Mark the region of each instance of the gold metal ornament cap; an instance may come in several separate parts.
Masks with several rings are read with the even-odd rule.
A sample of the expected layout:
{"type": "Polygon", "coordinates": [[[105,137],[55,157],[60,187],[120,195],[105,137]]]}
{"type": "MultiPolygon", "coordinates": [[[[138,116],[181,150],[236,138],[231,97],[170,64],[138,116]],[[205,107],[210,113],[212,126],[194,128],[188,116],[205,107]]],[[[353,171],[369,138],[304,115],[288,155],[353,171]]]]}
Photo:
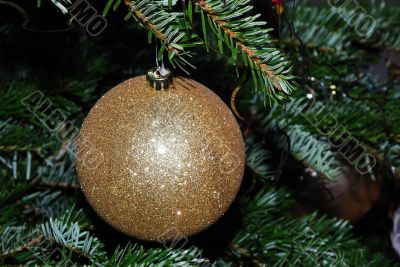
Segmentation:
{"type": "Polygon", "coordinates": [[[156,67],[151,69],[147,72],[146,77],[147,80],[150,85],[151,86],[157,90],[168,89],[170,85],[171,85],[173,81],[173,77],[172,73],[169,69],[162,67],[156,67]]]}

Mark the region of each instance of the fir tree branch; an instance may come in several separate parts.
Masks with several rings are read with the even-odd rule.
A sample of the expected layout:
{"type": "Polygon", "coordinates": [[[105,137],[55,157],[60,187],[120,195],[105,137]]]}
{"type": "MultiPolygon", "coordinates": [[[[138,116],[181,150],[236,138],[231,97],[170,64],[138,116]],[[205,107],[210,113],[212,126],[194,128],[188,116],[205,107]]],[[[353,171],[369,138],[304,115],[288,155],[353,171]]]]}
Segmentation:
{"type": "Polygon", "coordinates": [[[72,189],[76,190],[80,189],[80,186],[76,184],[72,184],[68,182],[60,182],[45,180],[47,181],[42,180],[44,181],[41,181],[36,185],[40,186],[52,188],[68,189],[72,189]]]}
{"type": "MultiPolygon", "coordinates": [[[[130,10],[134,13],[135,17],[139,19],[143,25],[144,25],[151,31],[152,31],[159,40],[162,41],[167,48],[169,52],[174,53],[179,56],[180,52],[180,51],[172,46],[168,41],[167,37],[159,30],[158,30],[157,26],[150,21],[148,17],[144,15],[144,12],[141,12],[137,6],[140,3],[136,1],[124,0],[125,5],[129,7],[130,10]]],[[[161,8],[161,6],[158,7],[161,8]]],[[[154,4],[156,3],[151,3],[154,4]]]]}
{"type": "MultiPolygon", "coordinates": [[[[194,32],[188,32],[183,19],[184,15],[182,12],[167,12],[159,1],[145,0],[124,0],[125,5],[129,8],[136,20],[153,34],[160,40],[162,45],[158,53],[158,58],[161,59],[165,49],[168,53],[168,58],[173,67],[177,66],[186,72],[185,65],[195,68],[187,59],[192,56],[188,49],[202,45],[203,44],[194,32]]],[[[151,36],[149,36],[149,41],[151,41],[151,36]]]]}
{"type": "Polygon", "coordinates": [[[223,53],[222,43],[224,42],[231,50],[233,61],[237,60],[238,49],[242,52],[244,63],[248,65],[251,71],[255,87],[269,93],[269,97],[273,100],[282,100],[292,93],[296,87],[293,81],[294,77],[290,75],[290,64],[278,50],[269,46],[272,41],[268,33],[271,29],[264,29],[259,26],[266,24],[255,20],[259,17],[256,16],[245,17],[245,13],[251,9],[250,5],[250,1],[231,1],[225,4],[221,1],[217,0],[192,0],[201,8],[202,16],[202,22],[204,35],[206,36],[206,25],[204,17],[208,17],[211,29],[218,38],[220,52],[223,53]]]}
{"type": "Polygon", "coordinates": [[[279,164],[271,151],[267,150],[262,143],[257,141],[254,135],[250,135],[245,138],[246,160],[246,164],[253,172],[257,176],[263,179],[270,180],[275,180],[279,174],[279,164]]]}
{"type": "Polygon", "coordinates": [[[299,125],[295,125],[286,129],[287,133],[289,136],[292,145],[290,149],[290,153],[298,160],[310,168],[317,171],[319,174],[327,179],[332,180],[336,179],[340,173],[340,165],[337,160],[337,156],[335,152],[333,152],[329,144],[325,142],[319,140],[314,136],[307,132],[299,125]]]}
{"type": "MultiPolygon", "coordinates": [[[[340,165],[337,159],[337,153],[332,148],[328,142],[320,140],[320,136],[315,134],[316,128],[314,124],[310,126],[306,116],[308,115],[303,109],[308,103],[307,99],[301,98],[288,103],[286,109],[276,104],[266,113],[264,109],[259,103],[258,115],[254,116],[257,122],[257,131],[264,135],[271,136],[277,148],[287,150],[294,158],[308,167],[316,171],[322,176],[331,180],[336,178],[340,173],[340,165]],[[305,128],[306,124],[310,128],[305,128]],[[314,131],[309,130],[313,127],[314,131]],[[289,140],[290,144],[286,141],[289,140]]],[[[261,102],[260,98],[258,101],[261,102]]]]}
{"type": "MultiPolygon", "coordinates": [[[[216,15],[214,14],[215,12],[211,7],[205,0],[194,0],[205,12],[207,12],[209,17],[231,38],[238,37],[239,33],[228,28],[228,21],[222,20],[216,15]]],[[[270,78],[279,86],[279,84],[277,81],[277,76],[274,71],[270,70],[267,64],[262,63],[260,58],[254,55],[256,51],[245,44],[244,40],[237,39],[236,42],[242,51],[247,54],[248,57],[252,58],[257,65],[264,71],[265,71],[270,78]]]]}
{"type": "Polygon", "coordinates": [[[13,146],[4,146],[0,145],[0,151],[11,151],[28,152],[26,151],[32,152],[41,153],[42,149],[42,147],[20,147],[15,145],[13,146]]]}
{"type": "Polygon", "coordinates": [[[28,242],[21,245],[8,251],[7,251],[0,253],[0,258],[4,258],[10,256],[14,254],[19,253],[41,242],[44,238],[44,236],[40,235],[29,241],[28,242]]]}
{"type": "MultiPolygon", "coordinates": [[[[374,1],[369,2],[369,4],[354,2],[347,2],[343,5],[340,1],[328,6],[321,6],[311,5],[306,2],[298,4],[295,15],[294,27],[299,34],[303,42],[307,44],[306,47],[313,49],[324,50],[328,48],[335,50],[337,55],[346,56],[360,54],[360,49],[353,44],[363,44],[367,47],[374,47],[383,50],[390,50],[395,51],[400,49],[400,38],[397,32],[400,14],[400,9],[397,5],[389,4],[383,2],[379,4],[374,1]],[[364,19],[367,15],[373,20],[367,32],[360,32],[357,28],[363,28],[364,19]]],[[[291,29],[287,28],[284,34],[290,36],[287,32],[291,29]]],[[[293,41],[296,41],[295,36],[292,36],[293,41]]]]}
{"type": "Polygon", "coordinates": [[[238,244],[232,243],[230,245],[229,243],[229,248],[233,250],[238,252],[241,258],[249,258],[255,266],[259,267],[263,267],[266,265],[261,262],[253,255],[252,255],[248,249],[241,247],[238,244]]]}
{"type": "Polygon", "coordinates": [[[214,266],[206,259],[201,257],[201,251],[194,247],[187,249],[181,249],[157,248],[145,249],[141,246],[128,244],[123,248],[117,247],[110,259],[105,265],[106,267],[123,266],[150,266],[165,267],[163,266],[172,267],[187,267],[214,266]]]}
{"type": "Polygon", "coordinates": [[[366,264],[362,266],[392,266],[390,261],[379,254],[372,254],[354,238],[351,232],[351,225],[344,221],[336,219],[331,219],[314,213],[301,218],[295,218],[291,216],[294,200],[283,188],[279,190],[265,187],[252,198],[248,198],[244,203],[243,218],[244,229],[240,230],[228,248],[229,258],[236,263],[244,265],[250,256],[253,263],[260,262],[269,266],[358,266],[361,262],[366,264]]]}

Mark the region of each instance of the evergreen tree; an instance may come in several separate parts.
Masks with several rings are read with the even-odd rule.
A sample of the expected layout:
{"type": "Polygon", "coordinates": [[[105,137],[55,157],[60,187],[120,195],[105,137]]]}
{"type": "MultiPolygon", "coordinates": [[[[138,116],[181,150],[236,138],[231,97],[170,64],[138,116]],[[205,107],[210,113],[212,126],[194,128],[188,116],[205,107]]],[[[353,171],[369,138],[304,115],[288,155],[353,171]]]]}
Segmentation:
{"type": "MultiPolygon", "coordinates": [[[[400,127],[397,123],[400,115],[399,67],[396,63],[400,49],[400,5],[373,1],[337,3],[333,1],[321,1],[317,4],[305,1],[274,1],[272,6],[261,1],[239,0],[191,0],[187,1],[113,0],[98,2],[59,0],[29,2],[0,0],[0,232],[0,265],[55,266],[372,266],[396,266],[396,256],[389,239],[393,224],[388,216],[398,208],[400,188],[400,127]],[[150,243],[130,238],[114,230],[99,218],[86,202],[77,181],[75,166],[75,139],[83,120],[91,107],[105,92],[123,80],[142,74],[154,65],[156,61],[164,61],[178,75],[188,76],[206,85],[231,104],[243,131],[246,147],[246,170],[243,184],[235,202],[224,217],[206,231],[188,239],[170,243],[150,243]],[[340,208],[332,203],[349,191],[353,192],[340,208]],[[374,69],[378,61],[384,61],[385,73],[376,75],[374,69]],[[346,181],[347,187],[336,192],[335,181],[346,181]]],[[[391,239],[396,242],[395,228],[391,239]]]]}

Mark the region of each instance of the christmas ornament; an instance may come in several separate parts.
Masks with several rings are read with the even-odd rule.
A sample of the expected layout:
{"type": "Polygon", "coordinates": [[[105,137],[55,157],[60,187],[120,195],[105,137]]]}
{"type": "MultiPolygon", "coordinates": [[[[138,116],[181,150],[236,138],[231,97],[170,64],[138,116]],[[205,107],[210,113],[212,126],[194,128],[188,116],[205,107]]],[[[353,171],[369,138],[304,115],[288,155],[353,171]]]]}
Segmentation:
{"type": "Polygon", "coordinates": [[[240,129],[232,113],[218,96],[204,86],[192,80],[180,77],[172,79],[171,72],[161,76],[158,70],[152,70],[145,76],[140,76],[123,82],[104,95],[93,107],[84,121],[77,143],[77,169],[81,187],[89,203],[102,218],[120,231],[139,239],[159,241],[177,239],[200,232],[216,221],[229,207],[239,189],[244,169],[244,145],[240,129]]]}
{"type": "Polygon", "coordinates": [[[306,170],[305,174],[300,182],[292,185],[295,190],[301,193],[301,197],[305,203],[317,208],[333,216],[355,222],[364,216],[371,208],[378,199],[380,195],[382,183],[382,179],[378,177],[376,181],[373,181],[368,177],[361,175],[351,166],[344,164],[341,168],[341,174],[335,180],[329,181],[323,181],[315,171],[306,170]],[[312,177],[307,178],[308,175],[312,177]]]}

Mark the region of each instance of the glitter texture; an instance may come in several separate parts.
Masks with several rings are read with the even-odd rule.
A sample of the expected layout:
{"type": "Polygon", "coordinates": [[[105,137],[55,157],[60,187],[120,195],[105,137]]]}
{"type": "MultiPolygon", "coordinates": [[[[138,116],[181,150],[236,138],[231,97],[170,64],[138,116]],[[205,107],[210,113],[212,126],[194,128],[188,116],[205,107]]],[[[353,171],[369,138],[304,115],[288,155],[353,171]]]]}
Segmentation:
{"type": "Polygon", "coordinates": [[[129,235],[140,239],[161,241],[176,239],[200,232],[216,221],[228,208],[235,197],[240,186],[244,169],[244,145],[240,129],[232,113],[219,97],[202,85],[192,80],[176,77],[168,90],[155,91],[146,81],[145,76],[140,76],[121,83],[107,93],[95,104],[83,124],[77,143],[77,169],[81,187],[88,201],[97,213],[112,226],[129,235]]]}

